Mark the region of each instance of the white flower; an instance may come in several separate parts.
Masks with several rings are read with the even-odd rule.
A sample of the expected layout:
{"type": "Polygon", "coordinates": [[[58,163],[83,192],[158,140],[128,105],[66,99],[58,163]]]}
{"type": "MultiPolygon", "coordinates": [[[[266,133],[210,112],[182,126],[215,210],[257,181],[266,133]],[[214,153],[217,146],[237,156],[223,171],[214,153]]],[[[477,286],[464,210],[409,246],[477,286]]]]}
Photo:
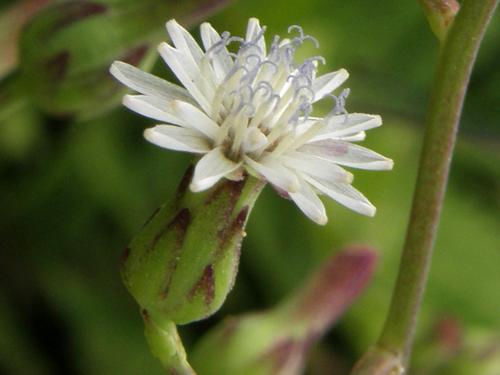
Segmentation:
{"type": "Polygon", "coordinates": [[[166,24],[173,46],[161,42],[158,52],[185,88],[168,82],[122,62],[114,62],[110,71],[119,81],[141,94],[125,96],[123,102],[126,107],[140,114],[165,123],[146,130],[143,134],[147,140],[163,148],[194,153],[203,155],[196,165],[190,188],[195,192],[209,189],[222,178],[237,180],[243,178],[246,172],[269,182],[282,194],[292,199],[307,216],[319,224],[325,224],[327,220],[325,209],[317,194],[324,194],[355,211],[370,216],[375,215],[375,207],[359,192],[351,186],[352,175],[340,166],[374,170],[391,169],[393,164],[391,160],[351,142],[364,140],[364,131],[381,125],[381,116],[357,113],[347,114],[343,106],[348,90],[337,96],[330,94],[348,78],[348,72],[343,69],[316,77],[318,63],[324,63],[322,56],[314,56],[297,65],[294,60],[295,50],[307,40],[317,45],[315,38],[305,35],[299,26],[291,26],[288,31],[297,36],[282,40],[276,35],[268,50],[264,38],[265,27],[261,27],[257,18],[249,19],[245,38],[234,37],[225,32],[221,35],[207,23],[201,24],[202,49],[188,32],[173,19],[166,24]],[[329,96],[335,98],[335,108],[323,118],[310,116],[313,103],[329,96]],[[232,43],[237,43],[237,52],[231,52],[232,43]]]}

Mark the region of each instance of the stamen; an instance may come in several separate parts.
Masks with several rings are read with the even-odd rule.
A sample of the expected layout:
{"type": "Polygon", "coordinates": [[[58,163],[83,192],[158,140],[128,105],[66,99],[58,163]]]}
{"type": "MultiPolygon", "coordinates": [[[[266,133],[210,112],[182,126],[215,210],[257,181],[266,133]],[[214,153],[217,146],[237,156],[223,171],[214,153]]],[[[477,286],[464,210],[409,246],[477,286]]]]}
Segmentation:
{"type": "Polygon", "coordinates": [[[278,62],[279,60],[279,51],[280,37],[277,35],[275,35],[271,44],[270,51],[268,55],[268,59],[271,60],[278,62]]]}
{"type": "Polygon", "coordinates": [[[221,84],[217,89],[214,96],[212,110],[212,118],[216,119],[217,123],[226,113],[225,112],[225,107],[224,109],[223,103],[225,96],[225,91],[227,87],[227,85],[223,84],[221,84]]]}
{"type": "Polygon", "coordinates": [[[283,48],[283,53],[285,60],[285,62],[289,65],[293,65],[293,59],[295,52],[295,50],[294,46],[290,43],[288,44],[287,44],[280,48],[283,48]]]}
{"type": "Polygon", "coordinates": [[[240,82],[242,83],[249,82],[247,83],[252,83],[255,79],[257,75],[261,65],[261,57],[255,54],[250,54],[246,56],[245,61],[248,72],[247,74],[243,76],[240,82]],[[250,60],[251,62],[252,58],[254,58],[258,61],[254,67],[250,68],[249,65],[251,65],[250,60]]]}
{"type": "Polygon", "coordinates": [[[260,32],[255,36],[256,37],[249,42],[255,43],[260,39],[262,38],[265,33],[266,29],[267,31],[267,26],[262,26],[260,32]]]}
{"type": "Polygon", "coordinates": [[[294,98],[305,99],[306,99],[308,103],[313,101],[315,95],[314,91],[310,85],[308,86],[301,86],[297,88],[294,94],[294,98]],[[301,94],[304,90],[308,95],[301,94]]]}
{"type": "Polygon", "coordinates": [[[276,99],[276,103],[274,105],[274,109],[278,108],[279,105],[281,100],[282,100],[281,96],[277,94],[273,94],[270,98],[269,100],[272,101],[274,99],[276,99]]]}
{"type": "Polygon", "coordinates": [[[304,35],[303,28],[300,26],[295,24],[288,26],[287,32],[290,34],[293,30],[297,30],[299,33],[300,37],[303,37],[304,35]]]}
{"type": "Polygon", "coordinates": [[[254,42],[243,42],[240,46],[240,48],[238,52],[238,55],[242,55],[249,50],[253,48],[254,49],[255,49],[261,54],[263,54],[263,52],[261,48],[254,42]]]}
{"type": "Polygon", "coordinates": [[[269,97],[272,95],[273,91],[273,89],[270,83],[266,81],[260,81],[257,85],[255,90],[254,92],[254,96],[256,95],[258,91],[263,91],[265,92],[261,95],[264,97],[269,97]]]}
{"type": "Polygon", "coordinates": [[[250,121],[249,127],[258,127],[262,129],[268,129],[263,123],[263,119],[271,113],[278,105],[281,99],[279,95],[275,94],[270,96],[270,98],[262,102],[261,103],[256,112],[253,116],[250,121]]]}
{"type": "Polygon", "coordinates": [[[307,97],[303,96],[299,98],[302,99],[301,103],[300,103],[298,108],[290,118],[287,122],[295,126],[299,124],[299,118],[303,119],[302,120],[301,123],[307,121],[312,110],[312,106],[307,97]]]}
{"type": "Polygon", "coordinates": [[[267,64],[272,66],[274,69],[274,74],[278,73],[279,69],[278,65],[272,61],[268,60],[264,60],[266,61],[261,62],[260,66],[261,68],[265,65],[267,64]]]}
{"type": "Polygon", "coordinates": [[[227,40],[227,45],[229,45],[234,42],[239,42],[237,43],[244,44],[245,42],[245,40],[241,37],[234,36],[230,36],[227,40]]]}
{"type": "Polygon", "coordinates": [[[326,65],[326,60],[323,56],[319,55],[318,56],[314,56],[307,59],[304,61],[310,61],[312,62],[317,61],[321,63],[322,65],[326,65]]]}
{"type": "Polygon", "coordinates": [[[350,92],[350,88],[345,88],[337,97],[333,94],[326,95],[334,99],[335,103],[334,107],[326,117],[333,115],[344,114],[348,115],[347,114],[347,112],[345,108],[346,100],[350,92]]]}
{"type": "Polygon", "coordinates": [[[234,108],[235,104],[235,98],[238,98],[238,90],[239,84],[243,75],[249,72],[247,68],[243,66],[235,64],[231,72],[227,76],[226,80],[223,84],[225,87],[225,91],[229,93],[224,97],[223,102],[226,108],[230,111],[231,108],[234,108]]]}
{"type": "Polygon", "coordinates": [[[248,74],[249,72],[249,70],[243,65],[237,64],[235,63],[232,68],[230,72],[227,75],[225,82],[227,82],[233,78],[240,70],[244,71],[243,75],[244,74],[248,74]]]}
{"type": "Polygon", "coordinates": [[[242,44],[242,48],[246,48],[253,47],[257,48],[262,55],[266,52],[258,45],[259,40],[264,37],[263,36],[267,28],[266,26],[262,26],[261,29],[258,34],[256,34],[254,38],[248,41],[244,41],[242,44]]]}
{"type": "Polygon", "coordinates": [[[254,91],[252,99],[252,104],[257,108],[262,117],[262,113],[267,107],[265,104],[270,98],[274,93],[272,87],[269,82],[265,81],[260,81],[257,85],[254,91]]]}
{"type": "Polygon", "coordinates": [[[294,76],[292,74],[292,77],[291,81],[295,88],[298,89],[303,86],[308,87],[312,87],[312,79],[311,74],[302,73],[298,72],[300,73],[294,76]],[[306,81],[303,84],[302,81],[306,81]]]}
{"type": "Polygon", "coordinates": [[[319,48],[319,43],[317,39],[309,35],[305,35],[303,29],[303,28],[297,25],[290,25],[288,29],[288,33],[290,34],[293,30],[297,30],[299,34],[299,36],[292,39],[292,43],[298,48],[299,47],[307,40],[311,41],[314,44],[315,48],[319,48]]]}
{"type": "Polygon", "coordinates": [[[275,78],[280,76],[280,70],[278,66],[272,61],[264,60],[259,65],[256,76],[255,75],[254,81],[258,87],[259,82],[267,82],[273,88],[273,83],[275,78]]]}
{"type": "Polygon", "coordinates": [[[224,31],[221,35],[221,39],[215,43],[206,51],[206,55],[210,55],[213,53],[217,54],[218,53],[225,47],[229,44],[228,41],[230,37],[230,33],[228,31],[224,31]]]}
{"type": "Polygon", "coordinates": [[[256,65],[260,65],[261,61],[261,56],[260,56],[256,54],[250,54],[245,57],[245,62],[247,65],[251,65],[251,60],[254,59],[257,61],[256,65]]]}
{"type": "Polygon", "coordinates": [[[243,84],[236,90],[235,91],[241,96],[242,100],[242,102],[250,102],[254,95],[254,91],[251,85],[249,84],[243,84]]]}
{"type": "Polygon", "coordinates": [[[243,113],[248,117],[252,117],[255,114],[256,110],[252,103],[248,102],[242,102],[242,104],[240,110],[243,113]],[[246,112],[243,112],[243,111],[246,107],[246,112]]]}
{"type": "Polygon", "coordinates": [[[248,124],[248,118],[244,119],[245,115],[242,109],[249,103],[245,103],[240,109],[238,113],[236,114],[234,124],[236,125],[231,128],[233,130],[231,148],[230,153],[232,158],[236,159],[240,157],[240,150],[248,124]]]}
{"type": "Polygon", "coordinates": [[[318,49],[320,47],[319,42],[316,38],[310,35],[306,35],[302,38],[302,42],[306,41],[307,40],[311,41],[315,47],[316,48],[318,49]]]}

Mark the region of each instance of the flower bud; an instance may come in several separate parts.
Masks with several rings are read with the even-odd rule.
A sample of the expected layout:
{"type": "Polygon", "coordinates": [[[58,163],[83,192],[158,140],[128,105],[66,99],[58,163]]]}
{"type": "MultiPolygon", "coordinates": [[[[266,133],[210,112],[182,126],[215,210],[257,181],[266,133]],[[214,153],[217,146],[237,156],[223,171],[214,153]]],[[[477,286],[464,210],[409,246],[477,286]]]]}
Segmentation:
{"type": "Polygon", "coordinates": [[[436,323],[430,326],[428,334],[424,336],[422,342],[417,344],[416,350],[412,358],[412,366],[422,371],[422,373],[427,373],[431,374],[436,369],[443,367],[443,365],[448,363],[456,357],[460,355],[464,341],[464,327],[457,319],[452,316],[441,316],[436,323]]]}
{"type": "Polygon", "coordinates": [[[465,331],[462,340],[453,357],[448,356],[445,363],[441,364],[435,373],[442,375],[496,375],[500,374],[500,336],[497,332],[493,332],[478,328],[475,328],[465,331]]]}
{"type": "Polygon", "coordinates": [[[211,189],[201,193],[193,193],[187,188],[191,179],[192,168],[186,174],[173,201],[159,209],[136,236],[125,253],[121,268],[122,275],[125,285],[143,309],[158,323],[169,319],[179,325],[202,319],[217,311],[233,286],[238,267],[240,248],[248,215],[263,186],[261,181],[249,177],[237,182],[226,180],[220,182],[211,189]]]}
{"type": "MultiPolygon", "coordinates": [[[[25,91],[39,108],[48,113],[59,116],[83,118],[93,117],[118,104],[123,96],[123,90],[112,78],[108,71],[113,60],[121,60],[149,71],[156,57],[154,46],[162,39],[164,34],[163,27],[165,18],[176,16],[187,19],[188,23],[192,23],[212,12],[216,7],[205,4],[208,0],[193,0],[177,7],[174,1],[150,0],[122,0],[118,1],[102,0],[78,0],[57,2],[38,12],[21,34],[19,52],[20,78],[25,91]]],[[[223,0],[217,4],[227,2],[223,0]]]]}
{"type": "Polygon", "coordinates": [[[10,5],[2,7],[0,10],[0,45],[2,49],[2,57],[0,60],[0,79],[13,70],[17,63],[17,42],[20,31],[33,15],[49,2],[51,0],[26,0],[14,2],[10,5]]]}
{"type": "Polygon", "coordinates": [[[419,1],[425,12],[431,29],[438,39],[443,42],[447,33],[451,26],[460,8],[460,5],[457,0],[419,0],[419,1]]]}
{"type": "Polygon", "coordinates": [[[245,374],[266,375],[292,375],[302,373],[308,349],[312,346],[339,317],[365,287],[371,277],[376,259],[374,251],[357,248],[344,251],[332,259],[314,275],[305,286],[276,307],[268,311],[228,319],[205,336],[195,347],[191,357],[191,364],[200,375],[241,375],[245,374]]]}

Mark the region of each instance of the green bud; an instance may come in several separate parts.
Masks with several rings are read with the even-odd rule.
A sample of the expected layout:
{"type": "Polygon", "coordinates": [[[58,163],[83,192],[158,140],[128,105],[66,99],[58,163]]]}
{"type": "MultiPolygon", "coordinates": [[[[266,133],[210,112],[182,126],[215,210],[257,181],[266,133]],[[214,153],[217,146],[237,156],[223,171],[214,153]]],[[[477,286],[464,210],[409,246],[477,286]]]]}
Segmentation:
{"type": "Polygon", "coordinates": [[[500,335],[496,332],[487,331],[483,329],[473,329],[465,333],[462,346],[454,358],[444,365],[439,368],[439,375],[496,375],[500,374],[500,335]]]}
{"type": "Polygon", "coordinates": [[[24,1],[17,1],[13,2],[7,6],[0,6],[0,44],[2,51],[2,55],[0,59],[0,80],[13,70],[17,64],[17,59],[18,55],[17,46],[18,37],[21,30],[31,17],[51,0],[26,0],[24,1]]]}
{"type": "Polygon", "coordinates": [[[443,42],[460,8],[460,5],[457,0],[418,0],[423,8],[428,20],[431,29],[438,39],[443,42]]]}
{"type": "MultiPolygon", "coordinates": [[[[54,115],[87,118],[97,114],[118,103],[122,92],[109,77],[108,70],[111,60],[124,58],[130,63],[146,68],[153,62],[152,57],[146,58],[152,42],[146,37],[153,31],[148,17],[144,17],[144,12],[153,2],[146,0],[137,3],[145,5],[132,7],[124,2],[113,4],[100,1],[81,1],[59,2],[47,7],[38,13],[21,34],[20,43],[20,71],[22,84],[34,103],[44,111],[54,115]]],[[[154,27],[161,27],[162,23],[158,19],[154,27]]]]}
{"type": "Polygon", "coordinates": [[[417,346],[412,361],[412,366],[423,374],[456,375],[500,375],[500,335],[484,328],[472,328],[462,325],[458,320],[451,316],[446,316],[439,319],[436,324],[431,326],[427,335],[417,346]]]}
{"type": "Polygon", "coordinates": [[[429,327],[429,332],[425,335],[422,341],[418,343],[412,358],[412,366],[420,370],[424,373],[433,373],[437,369],[441,368],[455,358],[461,352],[463,345],[463,340],[464,328],[459,321],[451,316],[443,316],[434,324],[429,327]]]}
{"type": "Polygon", "coordinates": [[[302,373],[308,350],[340,316],[365,287],[371,277],[376,259],[374,252],[369,249],[348,249],[328,261],[321,269],[317,271],[305,286],[276,307],[268,311],[227,319],[204,337],[195,347],[191,357],[191,364],[199,374],[208,375],[292,375],[302,373]]]}
{"type": "Polygon", "coordinates": [[[260,181],[250,177],[238,182],[223,180],[211,189],[201,193],[193,193],[187,188],[191,179],[192,167],[186,174],[174,199],[168,204],[160,208],[146,224],[133,240],[125,253],[121,268],[122,275],[125,285],[143,309],[160,325],[165,321],[172,321],[178,324],[187,323],[205,318],[219,309],[233,285],[238,267],[241,242],[245,234],[244,230],[249,213],[264,184],[260,181]]]}
{"type": "MultiPolygon", "coordinates": [[[[123,95],[123,88],[109,75],[109,67],[113,61],[120,60],[139,67],[144,70],[149,70],[156,58],[155,47],[157,43],[165,38],[164,21],[175,16],[186,19],[188,25],[212,12],[217,6],[206,4],[209,0],[191,0],[179,5],[177,1],[151,0],[76,0],[56,2],[37,13],[24,30],[20,38],[20,79],[25,92],[40,109],[52,115],[85,119],[95,116],[117,105],[123,95]]],[[[214,2],[220,5],[227,1],[222,0],[214,2]]]]}

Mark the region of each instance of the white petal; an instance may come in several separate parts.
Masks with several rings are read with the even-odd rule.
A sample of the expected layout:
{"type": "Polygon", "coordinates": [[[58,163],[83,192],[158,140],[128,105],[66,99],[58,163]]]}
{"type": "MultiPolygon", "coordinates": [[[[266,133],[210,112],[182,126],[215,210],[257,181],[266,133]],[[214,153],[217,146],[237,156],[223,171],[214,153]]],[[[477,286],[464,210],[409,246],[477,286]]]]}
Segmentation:
{"type": "Polygon", "coordinates": [[[323,140],[305,144],[297,150],[321,158],[332,161],[339,164],[351,167],[370,170],[388,170],[393,168],[393,161],[375,152],[363,147],[343,141],[335,140],[323,140]]]}
{"type": "Polygon", "coordinates": [[[221,148],[215,148],[200,159],[196,165],[193,178],[189,188],[194,192],[197,192],[208,189],[218,182],[223,177],[230,174],[242,165],[242,163],[236,163],[226,158],[226,156],[222,153],[221,148]]]}
{"type": "Polygon", "coordinates": [[[135,112],[147,117],[158,120],[160,121],[178,125],[182,125],[182,121],[172,113],[169,109],[171,106],[171,101],[162,98],[144,95],[126,95],[123,99],[123,105],[135,112]]]}
{"type": "Polygon", "coordinates": [[[267,146],[268,142],[267,138],[261,131],[258,127],[251,127],[246,129],[242,146],[245,153],[252,152],[261,148],[262,147],[267,146]]]}
{"type": "Polygon", "coordinates": [[[158,50],[164,60],[179,80],[186,88],[192,96],[206,113],[211,113],[211,101],[213,98],[213,91],[209,87],[210,83],[203,77],[199,71],[187,57],[181,52],[164,42],[159,45],[158,50]]]}
{"type": "Polygon", "coordinates": [[[177,85],[173,84],[155,76],[145,72],[133,66],[123,62],[116,61],[111,65],[110,72],[113,76],[125,85],[134,90],[140,93],[161,98],[167,100],[182,100],[190,102],[193,102],[193,99],[187,90],[177,85]]]}
{"type": "Polygon", "coordinates": [[[259,20],[256,18],[250,18],[247,27],[245,41],[256,44],[259,48],[261,56],[264,56],[266,53],[266,49],[265,42],[259,20]]]}
{"type": "Polygon", "coordinates": [[[213,46],[214,45],[221,40],[221,37],[219,33],[212,27],[210,23],[206,22],[205,22],[200,25],[200,34],[205,51],[209,51],[213,46]]]}
{"type": "Polygon", "coordinates": [[[378,115],[373,115],[358,113],[352,113],[350,114],[344,114],[328,117],[324,119],[325,126],[320,133],[313,138],[312,141],[333,138],[343,138],[347,136],[351,136],[359,133],[379,126],[382,124],[382,118],[378,115]]]}
{"type": "Polygon", "coordinates": [[[203,112],[195,106],[185,102],[179,101],[171,101],[171,110],[174,115],[181,120],[183,126],[195,129],[204,134],[211,139],[215,139],[219,130],[219,126],[212,120],[203,112]]]}
{"type": "Polygon", "coordinates": [[[160,147],[173,150],[197,153],[205,153],[210,151],[209,141],[201,134],[194,130],[171,125],[158,125],[153,128],[146,129],[144,132],[144,137],[150,142],[160,147]]]}
{"type": "Polygon", "coordinates": [[[279,160],[282,160],[284,165],[293,170],[297,170],[313,177],[332,182],[339,182],[350,183],[353,179],[353,175],[331,161],[312,156],[311,155],[299,152],[290,152],[281,156],[279,160]]]}
{"type": "Polygon", "coordinates": [[[199,109],[192,104],[180,101],[168,101],[154,97],[139,95],[126,95],[123,100],[124,105],[130,109],[138,113],[151,118],[165,122],[196,130],[211,139],[215,138],[219,129],[218,125],[208,117],[199,109]]]}
{"type": "Polygon", "coordinates": [[[298,123],[295,128],[298,136],[299,135],[303,134],[308,130],[313,126],[319,124],[323,124],[323,118],[310,116],[307,119],[303,117],[299,117],[298,122],[298,123]]]}
{"type": "Polygon", "coordinates": [[[291,198],[305,215],[318,224],[323,225],[327,223],[328,219],[326,215],[325,208],[323,204],[315,192],[310,188],[306,182],[302,181],[300,186],[300,190],[295,193],[289,193],[291,198]]]}
{"type": "Polygon", "coordinates": [[[245,162],[259,174],[263,176],[266,180],[280,189],[289,193],[297,191],[299,187],[299,182],[295,174],[290,171],[274,160],[270,159],[260,162],[255,161],[247,156],[244,156],[245,162]]]}
{"type": "Polygon", "coordinates": [[[363,141],[366,137],[366,133],[364,131],[350,135],[342,136],[335,139],[352,142],[363,141]]]}
{"type": "Polygon", "coordinates": [[[199,63],[204,54],[198,44],[194,39],[189,32],[176,22],[176,20],[172,19],[166,23],[166,27],[169,35],[176,48],[184,52],[184,53],[192,58],[194,62],[199,63]]]}
{"type": "Polygon", "coordinates": [[[213,87],[214,82],[214,74],[207,58],[204,58],[205,54],[198,44],[188,31],[181,26],[175,21],[175,20],[171,20],[166,23],[167,30],[171,38],[173,43],[177,49],[183,56],[183,67],[188,72],[191,77],[201,76],[197,80],[201,91],[210,101],[213,97],[215,87],[213,87]]]}
{"type": "Polygon", "coordinates": [[[376,208],[357,190],[349,184],[343,183],[328,183],[304,176],[304,179],[320,191],[341,204],[351,209],[356,212],[369,216],[374,216],[376,212],[376,208]]]}
{"type": "Polygon", "coordinates": [[[232,59],[225,45],[221,45],[215,46],[213,51],[210,50],[215,44],[221,41],[221,37],[213,27],[208,23],[203,23],[200,28],[202,41],[206,51],[208,51],[207,56],[212,59],[214,71],[219,81],[217,82],[222,82],[229,73],[233,65],[232,59]]]}
{"type": "Polygon", "coordinates": [[[344,69],[340,69],[340,70],[323,75],[314,79],[312,86],[312,88],[315,94],[313,102],[320,100],[328,94],[337,88],[348,79],[349,73],[344,69]]]}
{"type": "MultiPolygon", "coordinates": [[[[307,127],[306,123],[300,125],[295,128],[295,133],[293,136],[294,140],[291,144],[287,146],[289,150],[290,149],[295,149],[299,147],[304,144],[309,143],[316,135],[322,131],[324,124],[320,121],[314,121],[307,127]]],[[[276,148],[275,150],[285,147],[280,144],[276,148]]]]}

